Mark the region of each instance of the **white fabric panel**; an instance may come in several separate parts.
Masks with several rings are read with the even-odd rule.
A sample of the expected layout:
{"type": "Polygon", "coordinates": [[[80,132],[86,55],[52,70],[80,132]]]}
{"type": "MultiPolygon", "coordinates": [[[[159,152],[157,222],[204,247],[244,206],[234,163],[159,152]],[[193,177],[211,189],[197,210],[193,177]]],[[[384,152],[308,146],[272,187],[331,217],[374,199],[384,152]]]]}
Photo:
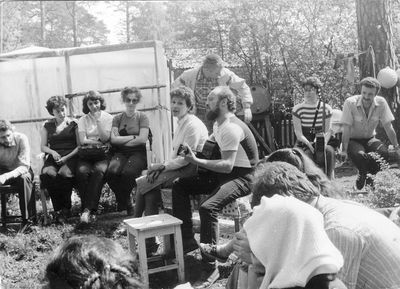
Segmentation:
{"type": "MultiPolygon", "coordinates": [[[[171,132],[171,123],[169,91],[169,77],[166,58],[161,43],[157,42],[150,42],[139,46],[143,48],[125,48],[121,50],[121,46],[113,48],[113,46],[106,47],[107,52],[100,52],[84,54],[75,54],[73,49],[57,50],[57,57],[47,57],[37,58],[33,53],[31,59],[27,56],[0,62],[0,117],[13,121],[51,117],[45,108],[47,99],[52,95],[83,92],[90,90],[102,90],[122,88],[126,86],[139,86],[166,85],[166,88],[156,89],[150,89],[142,90],[143,97],[137,109],[149,109],[161,106],[166,107],[153,110],[145,111],[150,120],[150,126],[153,133],[153,150],[157,160],[162,162],[172,149],[171,132]],[[68,80],[65,53],[73,52],[69,58],[71,86],[68,90],[68,80]]],[[[35,173],[39,172],[40,164],[36,157],[40,152],[40,129],[43,122],[30,122],[32,123],[16,124],[17,129],[28,136],[32,149],[32,161],[35,173]]],[[[106,101],[106,111],[111,112],[123,111],[124,107],[118,93],[103,94],[106,101]]],[[[70,108],[74,116],[82,115],[82,103],[83,95],[73,98],[70,108]]],[[[98,51],[98,46],[92,49],[98,51]]]]}

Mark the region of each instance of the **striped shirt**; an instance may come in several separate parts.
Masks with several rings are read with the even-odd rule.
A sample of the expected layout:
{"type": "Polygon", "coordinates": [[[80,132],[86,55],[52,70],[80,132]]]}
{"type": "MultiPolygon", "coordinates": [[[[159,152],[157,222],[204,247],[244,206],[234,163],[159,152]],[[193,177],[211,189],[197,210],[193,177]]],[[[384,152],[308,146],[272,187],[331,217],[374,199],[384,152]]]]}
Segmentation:
{"type": "MultiPolygon", "coordinates": [[[[310,128],[312,128],[316,110],[318,104],[307,104],[303,102],[302,103],[295,105],[292,110],[292,115],[300,119],[302,128],[303,134],[309,141],[314,141],[314,139],[311,139],[310,128]]],[[[318,112],[315,124],[315,132],[322,132],[323,118],[323,103],[321,103],[318,112]]],[[[329,119],[332,115],[332,109],[330,105],[326,104],[325,105],[326,119],[329,123],[329,119]]]]}
{"type": "Polygon", "coordinates": [[[330,239],[344,256],[344,265],[342,269],[338,274],[338,278],[344,282],[348,289],[396,289],[400,288],[400,228],[387,218],[381,214],[354,202],[342,200],[337,200],[320,196],[320,197],[315,207],[324,215],[324,227],[330,239]]]}

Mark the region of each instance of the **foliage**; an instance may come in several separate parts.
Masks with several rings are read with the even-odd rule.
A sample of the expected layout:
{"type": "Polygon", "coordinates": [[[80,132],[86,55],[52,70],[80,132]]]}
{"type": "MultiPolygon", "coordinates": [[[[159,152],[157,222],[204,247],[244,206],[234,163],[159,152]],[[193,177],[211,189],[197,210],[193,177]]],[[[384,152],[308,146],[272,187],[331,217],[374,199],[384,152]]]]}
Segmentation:
{"type": "Polygon", "coordinates": [[[368,197],[371,207],[375,208],[379,208],[392,207],[400,205],[400,169],[396,168],[390,168],[389,164],[378,154],[375,153],[373,156],[378,163],[381,169],[376,175],[370,176],[374,181],[374,186],[368,188],[368,197]]]}
{"type": "Polygon", "coordinates": [[[30,45],[43,46],[53,48],[69,47],[76,46],[98,44],[105,44],[107,40],[107,35],[108,31],[103,22],[98,20],[92,15],[88,11],[85,7],[78,2],[60,1],[24,1],[22,2],[6,2],[2,4],[4,17],[3,21],[4,25],[3,51],[9,51],[30,45]],[[74,17],[77,21],[74,27],[74,17]],[[42,27],[42,17],[44,22],[42,27]]]}

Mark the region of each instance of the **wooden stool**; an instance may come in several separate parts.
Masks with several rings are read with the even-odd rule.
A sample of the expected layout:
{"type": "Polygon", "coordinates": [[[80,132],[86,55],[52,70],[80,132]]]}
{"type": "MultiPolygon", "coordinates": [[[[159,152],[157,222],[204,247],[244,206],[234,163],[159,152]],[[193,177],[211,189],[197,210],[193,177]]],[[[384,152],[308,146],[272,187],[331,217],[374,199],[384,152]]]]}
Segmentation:
{"type": "Polygon", "coordinates": [[[230,218],[234,220],[234,229],[235,233],[240,231],[241,228],[244,222],[251,214],[252,210],[250,204],[250,199],[249,201],[250,196],[246,196],[237,199],[230,203],[225,206],[222,210],[221,214],[222,216],[230,218]]]}
{"type": "MultiPolygon", "coordinates": [[[[10,185],[1,185],[0,187],[1,203],[1,213],[2,225],[5,230],[6,228],[6,224],[9,223],[15,223],[19,222],[17,220],[18,218],[22,218],[22,222],[26,222],[27,220],[27,216],[25,216],[25,211],[20,213],[22,214],[18,216],[7,216],[7,195],[10,194],[18,194],[16,188],[10,185]]],[[[25,199],[22,199],[23,203],[25,203],[25,199]]]]}
{"type": "Polygon", "coordinates": [[[184,272],[184,266],[182,237],[180,225],[182,224],[182,221],[168,214],[162,214],[158,215],[147,216],[140,218],[135,218],[124,220],[124,222],[127,226],[128,239],[130,251],[134,254],[138,251],[140,266],[140,274],[144,281],[144,287],[149,289],[149,274],[157,273],[158,272],[177,269],[179,282],[183,283],[185,279],[184,272]],[[171,248],[170,243],[170,235],[174,234],[175,263],[158,267],[156,268],[148,269],[148,260],[146,250],[146,238],[154,237],[160,235],[164,237],[164,253],[168,252],[171,248]],[[137,247],[135,241],[137,241],[137,247]]]}

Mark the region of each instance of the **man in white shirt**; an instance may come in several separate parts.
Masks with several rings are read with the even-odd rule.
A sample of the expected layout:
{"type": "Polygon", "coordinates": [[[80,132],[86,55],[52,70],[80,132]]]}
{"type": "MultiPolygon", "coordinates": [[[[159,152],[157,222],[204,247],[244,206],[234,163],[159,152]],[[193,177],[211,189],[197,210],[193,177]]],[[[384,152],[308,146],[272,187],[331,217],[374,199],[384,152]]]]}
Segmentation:
{"type": "MultiPolygon", "coordinates": [[[[211,196],[201,204],[199,211],[201,224],[200,243],[218,243],[218,213],[229,203],[240,197],[250,194],[250,186],[253,170],[258,161],[258,151],[255,139],[248,126],[234,115],[236,103],[236,98],[228,86],[218,86],[207,96],[207,119],[215,121],[211,138],[218,144],[221,156],[219,159],[199,159],[189,147],[185,154],[185,160],[210,172],[206,174],[198,174],[192,177],[178,179],[174,184],[172,189],[173,199],[173,215],[183,221],[182,228],[183,244],[185,253],[192,251],[198,247],[193,235],[191,215],[192,214],[189,195],[207,194],[211,196]]],[[[215,261],[203,256],[203,273],[198,284],[195,284],[194,288],[207,288],[219,278],[219,273],[215,261]]]]}

